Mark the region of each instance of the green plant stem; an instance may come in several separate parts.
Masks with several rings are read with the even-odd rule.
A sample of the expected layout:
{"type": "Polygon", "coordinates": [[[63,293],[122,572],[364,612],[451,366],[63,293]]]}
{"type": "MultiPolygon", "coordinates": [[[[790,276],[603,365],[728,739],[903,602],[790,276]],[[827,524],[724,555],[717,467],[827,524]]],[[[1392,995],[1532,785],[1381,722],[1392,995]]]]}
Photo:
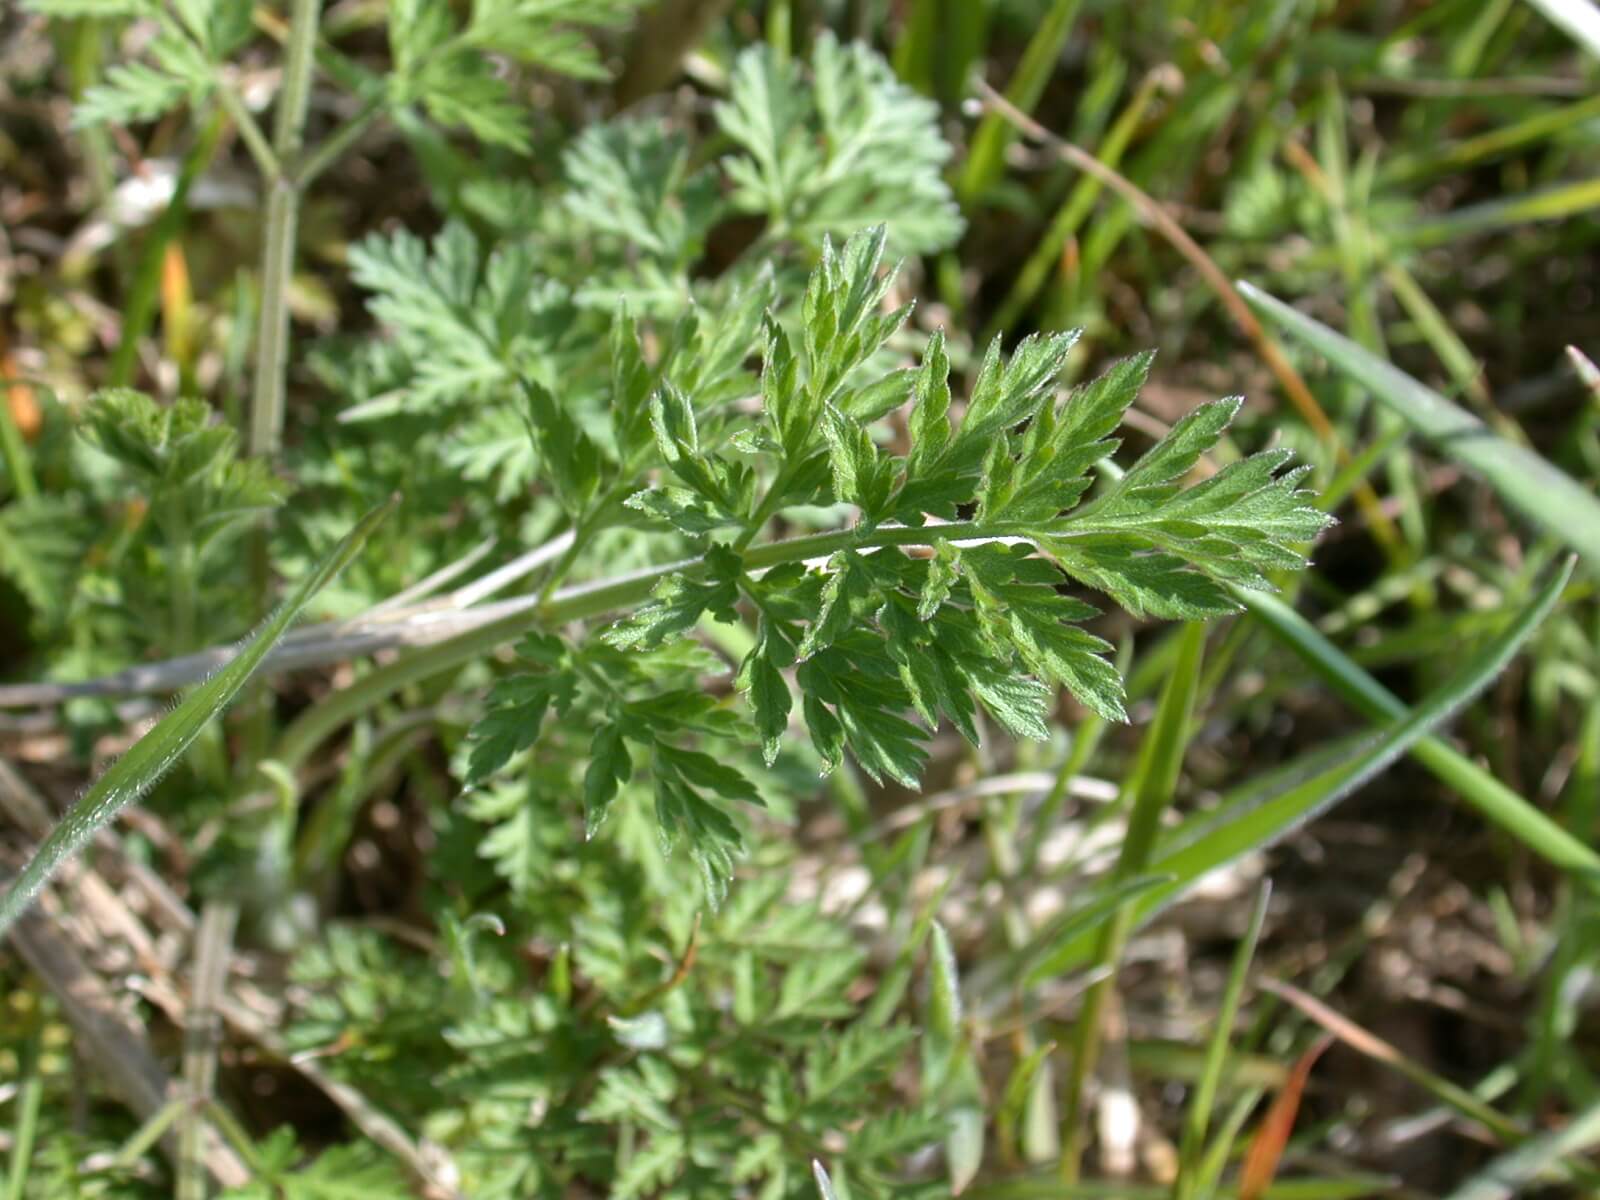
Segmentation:
{"type": "MultiPolygon", "coordinates": [[[[322,0],[294,0],[285,52],[283,82],[278,96],[272,160],[261,166],[267,189],[266,221],[260,269],[248,451],[251,456],[274,460],[280,450],[284,420],[291,335],[289,295],[292,284],[303,182],[288,172],[301,154],[322,0]]],[[[263,525],[252,531],[247,547],[248,567],[259,616],[269,609],[272,584],[269,556],[269,528],[263,525]]],[[[257,695],[250,700],[244,765],[247,773],[271,738],[270,707],[257,695]]]]}
{"type": "Polygon", "coordinates": [[[361,110],[291,165],[289,173],[302,193],[326,169],[341,157],[371,126],[383,112],[383,101],[381,97],[367,101],[361,110]]]}
{"type": "MultiPolygon", "coordinates": [[[[1175,791],[1197,691],[1206,627],[1201,621],[1186,624],[1179,644],[1178,657],[1158,705],[1156,717],[1141,744],[1139,760],[1130,783],[1134,800],[1121,850],[1109,883],[1113,888],[1143,874],[1153,853],[1162,815],[1175,791]]],[[[1075,1027],[1071,1070],[1063,1106],[1060,1171],[1064,1185],[1076,1184],[1085,1138],[1083,1107],[1088,1083],[1098,1061],[1105,1010],[1116,981],[1115,969],[1135,922],[1136,909],[1125,903],[1102,928],[1096,948],[1095,966],[1109,972],[1089,990],[1075,1027]]]]}
{"type": "MultiPolygon", "coordinates": [[[[64,22],[62,58],[68,70],[70,94],[75,104],[81,102],[85,93],[100,77],[103,67],[103,21],[89,16],[69,22],[64,22]]],[[[93,200],[97,204],[110,194],[113,186],[113,157],[109,131],[101,126],[91,126],[78,131],[93,200]]]]}
{"type": "MultiPolygon", "coordinates": [[[[24,1046],[18,1076],[21,1080],[16,1099],[16,1113],[6,1189],[7,1200],[21,1200],[25,1193],[43,1095],[43,1077],[40,1059],[44,1024],[42,1015],[36,1007],[24,1046]]],[[[41,999],[36,993],[32,999],[37,1007],[41,999]]]]}
{"type": "Polygon", "coordinates": [[[766,24],[766,39],[769,46],[779,61],[787,61],[792,54],[793,25],[792,0],[773,0],[768,6],[766,24]]]}
{"type": "Polygon", "coordinates": [[[261,272],[261,287],[254,366],[255,371],[248,447],[251,455],[272,458],[277,454],[281,440],[290,336],[288,295],[292,279],[300,197],[295,184],[281,177],[270,181],[261,272]]]}
{"type": "MultiPolygon", "coordinates": [[[[302,764],[313,750],[335,730],[408,685],[460,666],[516,638],[532,626],[550,626],[593,617],[641,602],[665,576],[694,569],[703,560],[694,558],[657,566],[625,577],[564,588],[544,602],[387,664],[304,712],[283,732],[272,758],[292,770],[302,764]]],[[[744,568],[757,570],[790,562],[824,558],[845,547],[862,550],[911,545],[930,545],[942,540],[987,541],[1026,536],[1035,526],[971,521],[919,527],[881,527],[864,532],[855,528],[803,536],[765,544],[744,552],[744,568]]]]}
{"type": "Polygon", "coordinates": [[[248,151],[264,178],[273,179],[280,175],[281,163],[258,124],[236,92],[224,80],[218,80],[215,90],[220,102],[238,131],[248,151]]]}
{"type": "Polygon", "coordinates": [[[117,1151],[110,1164],[114,1168],[126,1169],[132,1166],[164,1137],[188,1107],[185,1096],[177,1096],[150,1116],[117,1151]]]}
{"type": "Polygon", "coordinates": [[[283,423],[290,333],[288,295],[294,267],[295,245],[302,194],[300,182],[285,172],[298,156],[302,146],[322,0],[295,0],[291,15],[282,86],[278,100],[273,149],[274,169],[263,168],[269,187],[266,231],[261,269],[261,290],[249,448],[251,455],[274,457],[280,446],[283,423]]]}
{"type": "MultiPolygon", "coordinates": [[[[734,549],[743,552],[771,519],[781,508],[783,499],[796,472],[786,469],[778,473],[740,536],[734,544],[734,549]]],[[[795,456],[802,459],[806,456],[795,456]]]]}
{"type": "Polygon", "coordinates": [[[303,145],[305,119],[308,106],[320,19],[322,0],[294,0],[285,55],[283,85],[279,96],[274,131],[274,149],[283,164],[292,163],[303,145]]]}
{"type": "Polygon", "coordinates": [[[196,630],[195,611],[197,576],[197,562],[194,543],[181,509],[181,503],[171,505],[163,532],[169,548],[168,577],[172,610],[172,626],[171,641],[177,653],[186,653],[193,649],[196,630]]]}

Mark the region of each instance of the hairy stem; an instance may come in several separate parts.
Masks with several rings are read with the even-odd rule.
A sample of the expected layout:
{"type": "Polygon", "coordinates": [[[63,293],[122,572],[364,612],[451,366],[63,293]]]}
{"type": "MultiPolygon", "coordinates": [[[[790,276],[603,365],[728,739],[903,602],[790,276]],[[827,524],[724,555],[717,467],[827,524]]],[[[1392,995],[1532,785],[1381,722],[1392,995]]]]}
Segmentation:
{"type": "Polygon", "coordinates": [[[302,148],[321,5],[321,0],[295,0],[285,55],[284,80],[278,100],[273,150],[277,169],[268,174],[269,192],[261,274],[261,290],[249,448],[252,455],[273,457],[281,442],[288,361],[289,331],[288,291],[292,277],[302,184],[287,172],[302,148]]]}
{"type": "Polygon", "coordinates": [[[295,184],[280,176],[269,184],[266,227],[261,268],[261,291],[257,332],[249,446],[252,456],[275,457],[281,440],[290,336],[288,297],[294,265],[294,246],[298,223],[300,197],[295,184]]]}

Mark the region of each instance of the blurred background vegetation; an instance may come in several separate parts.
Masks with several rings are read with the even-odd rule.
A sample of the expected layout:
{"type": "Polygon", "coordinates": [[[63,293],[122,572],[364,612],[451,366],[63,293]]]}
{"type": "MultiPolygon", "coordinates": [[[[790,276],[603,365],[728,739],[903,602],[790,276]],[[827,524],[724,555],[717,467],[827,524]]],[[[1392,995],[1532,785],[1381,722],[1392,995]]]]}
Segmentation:
{"type": "MultiPolygon", "coordinates": [[[[557,531],[518,416],[492,404],[496,378],[460,346],[489,310],[473,289],[496,248],[528,259],[504,271],[534,314],[511,331],[553,377],[597,369],[606,343],[580,339],[618,305],[665,323],[695,298],[713,311],[764,262],[792,292],[828,235],[887,220],[917,332],[944,329],[963,373],[991,337],[1081,327],[1071,369],[1084,377],[1141,348],[1159,351],[1127,437],[1148,441],[1205,399],[1245,396],[1232,447],[1292,446],[1338,521],[1271,610],[1217,623],[1201,656],[1185,630],[1117,615],[1097,623],[1129,673],[1133,724],[1112,727],[1068,702],[1049,744],[940,742],[920,796],[795,759],[748,872],[788,886],[700,925],[692,897],[649,911],[674,874],[623,835],[620,863],[581,841],[581,812],[494,792],[458,796],[460,742],[495,668],[479,661],[410,682],[358,713],[293,725],[368,669],[361,661],[284,674],[119,826],[107,898],[144,932],[91,932],[77,965],[141,1036],[148,1065],[179,1063],[192,930],[163,922],[158,894],[195,907],[241,873],[256,883],[230,962],[255,1008],[225,1027],[213,1082],[245,1166],[210,1171],[246,1194],[805,1194],[809,1158],[849,1160],[828,1123],[792,1126],[789,1174],[731,1171],[748,1102],[703,1089],[704,1156],[677,1174],[642,1159],[652,1080],[597,1085],[616,1055],[581,1041],[651,1008],[632,963],[690,979],[708,1013],[737,985],[742,920],[775,963],[791,952],[771,923],[790,900],[829,915],[805,952],[858,962],[815,985],[846,1006],[795,1009],[824,1029],[864,1004],[883,1022],[900,1009],[965,1047],[940,1100],[957,1122],[890,1139],[867,1167],[833,1166],[838,1194],[961,1189],[997,1196],[1209,1194],[1218,1177],[1236,1191],[1246,1147],[1274,1142],[1262,1096],[1298,1096],[1292,1068],[1324,1027],[1337,1039],[1310,1075],[1272,1196],[1588,1194],[1600,1124],[1593,850],[1600,797],[1600,612],[1587,563],[1522,654],[1452,728],[1318,819],[1238,860],[1116,946],[1084,951],[1094,907],[1144,865],[1113,862],[1143,790],[1189,822],[1243,819],[1266,786],[1302,779],[1438,688],[1530,598],[1547,566],[1600,531],[1540,470],[1591,496],[1600,477],[1600,378],[1567,351],[1600,352],[1600,12],[1584,0],[1158,0],[681,0],[596,6],[592,57],[519,55],[481,38],[495,91],[385,94],[419,5],[332,0],[323,13],[306,129],[352,131],[303,189],[291,272],[281,458],[180,503],[79,430],[89,393],[112,385],[201,400],[243,431],[253,408],[271,197],[235,111],[208,98],[81,119],[149,40],[148,22],[87,0],[6,8],[0,19],[0,427],[0,679],[67,684],[229,643],[264,611],[247,515],[281,507],[269,561],[290,578],[380,497],[403,490],[402,512],[319,604],[324,619],[361,612],[484,545],[533,546],[557,531]],[[754,137],[719,104],[786,83],[819,156],[768,194],[754,137]],[[192,561],[162,516],[192,502],[218,532],[192,561]],[[1234,288],[1244,280],[1350,340],[1332,345],[1234,288]],[[1466,436],[1406,388],[1420,385],[1483,424],[1466,436]],[[468,914],[504,911],[516,896],[518,936],[495,939],[468,914]],[[434,311],[407,298],[413,279],[466,290],[434,311]],[[1253,976],[1295,981],[1293,996],[1229,984],[1253,951],[1253,976]],[[463,1015],[463,978],[507,1007],[463,1015]],[[275,791],[235,766],[286,761],[275,791]],[[611,1131],[576,1154],[582,1111],[611,1131]],[[847,127],[859,159],[828,158],[847,127]],[[273,723],[301,731],[265,754],[273,723]]],[[[160,1123],[198,1124],[95,1074],[121,1052],[88,1040],[59,975],[7,955],[0,1046],[9,1195],[171,1195],[160,1123]]],[[[0,788],[58,810],[160,705],[134,694],[29,699],[0,711],[0,788]]],[[[226,93],[258,113],[273,103],[292,14],[263,4],[230,40],[226,93]]],[[[664,541],[627,530],[589,550],[611,573],[663,558],[664,541]]],[[[878,1097],[905,1098],[915,1050],[890,1038],[878,1097]]],[[[470,32],[467,5],[439,6],[470,32]]]]}

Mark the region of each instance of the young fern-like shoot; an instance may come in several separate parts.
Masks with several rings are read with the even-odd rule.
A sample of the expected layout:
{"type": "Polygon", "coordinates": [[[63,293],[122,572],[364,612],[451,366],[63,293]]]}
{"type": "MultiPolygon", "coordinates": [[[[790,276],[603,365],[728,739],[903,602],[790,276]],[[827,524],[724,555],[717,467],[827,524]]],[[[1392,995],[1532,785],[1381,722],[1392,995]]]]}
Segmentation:
{"type": "MultiPolygon", "coordinates": [[[[1194,620],[1237,611],[1229,586],[1269,588],[1267,572],[1296,569],[1330,519],[1297,485],[1304,469],[1283,471],[1289,453],[1272,449],[1227,465],[1193,487],[1182,483],[1239,411],[1238,399],[1200,406],[1092,499],[1093,468],[1119,448],[1115,433],[1150,368],[1149,354],[1125,360],[1058,401],[1058,382],[1076,334],[1026,338],[1008,357],[992,343],[958,415],[942,335],[930,337],[917,367],[872,377],[869,366],[909,313],[883,307],[893,273],[880,273],[886,238],[881,227],[825,249],[804,293],[797,335],[765,318],[760,421],[753,427],[708,430],[690,395],[668,382],[611,408],[618,447],[640,439],[646,415],[660,463],[659,481],[629,496],[626,505],[690,539],[701,551],[693,566],[664,577],[648,600],[595,638],[574,642],[539,634],[522,645],[531,670],[502,680],[473,735],[468,782],[481,781],[536,744],[545,711],[590,713],[595,731],[583,790],[591,833],[634,770],[650,771],[663,843],[687,842],[713,899],[719,898],[742,845],[728,802],[760,803],[760,791],[735,756],[708,753],[703,743],[752,742],[771,766],[797,712],[826,771],[839,766],[847,750],[870,777],[916,787],[933,730],[945,720],[976,744],[981,713],[1014,736],[1045,739],[1058,687],[1106,718],[1125,720],[1122,681],[1107,655],[1111,646],[1082,627],[1099,610],[1063,590],[1069,581],[1097,590],[1135,615],[1194,620]],[[741,605],[756,614],[755,640],[735,675],[747,713],[705,697],[692,676],[718,662],[689,637],[705,616],[732,621],[741,605]],[[847,529],[817,539],[828,548],[824,560],[771,562],[760,539],[773,515],[800,505],[849,505],[856,517],[847,529]],[[909,448],[891,454],[871,435],[875,421],[909,403],[909,448]]],[[[554,485],[580,521],[594,497],[614,490],[606,459],[544,393],[536,394],[534,423],[554,485]]]]}

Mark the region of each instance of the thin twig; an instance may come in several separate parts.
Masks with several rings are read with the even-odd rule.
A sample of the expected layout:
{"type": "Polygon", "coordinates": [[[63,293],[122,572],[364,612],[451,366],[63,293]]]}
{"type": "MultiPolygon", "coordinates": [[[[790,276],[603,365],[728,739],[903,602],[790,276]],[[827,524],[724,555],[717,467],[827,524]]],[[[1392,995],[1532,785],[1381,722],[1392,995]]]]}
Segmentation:
{"type": "MultiPolygon", "coordinates": [[[[448,1200],[459,1200],[454,1165],[444,1161],[443,1150],[434,1150],[431,1156],[441,1161],[430,1161],[430,1152],[413,1141],[403,1128],[353,1087],[322,1071],[315,1061],[294,1054],[255,1012],[227,996],[218,996],[217,1010],[223,1022],[239,1035],[255,1043],[269,1055],[289,1065],[322,1092],[351,1119],[352,1123],[368,1138],[402,1161],[417,1181],[427,1187],[430,1195],[448,1200]]],[[[184,1003],[170,987],[157,981],[143,981],[140,992],[176,1019],[184,1013],[184,1003]]]]}
{"type": "MultiPolygon", "coordinates": [[[[441,599],[402,606],[401,600],[425,594],[424,585],[438,586],[457,563],[355,617],[308,626],[286,635],[262,664],[262,676],[327,665],[387,649],[435,644],[538,603],[538,596],[519,597],[497,605],[473,606],[563,554],[571,544],[571,532],[558,536],[441,599]]],[[[90,681],[0,685],[0,707],[52,706],[74,698],[164,694],[203,679],[233,659],[238,647],[229,644],[153,663],[140,664],[90,681]]],[[[475,562],[481,555],[481,547],[465,557],[475,562]]]]}
{"type": "MultiPolygon", "coordinates": [[[[60,917],[60,904],[47,888],[43,909],[33,909],[11,929],[12,942],[54,996],[114,1094],[142,1120],[148,1121],[178,1097],[194,1100],[196,1076],[187,1074],[192,1055],[186,1047],[187,1096],[166,1076],[139,1030],[123,1017],[111,989],[43,912],[60,917]]],[[[341,1108],[365,1135],[401,1160],[433,1198],[452,1200],[460,1195],[453,1182],[455,1171],[442,1152],[418,1146],[398,1124],[375,1108],[360,1092],[305,1063],[297,1062],[260,1016],[222,991],[220,974],[226,966],[229,937],[222,937],[228,913],[206,910],[211,929],[199,932],[193,1006],[185,1001],[152,951],[140,954],[146,977],[135,988],[190,1032],[198,1028],[194,1008],[211,999],[210,1010],[236,1031],[293,1067],[341,1108]]],[[[107,904],[127,917],[106,930],[107,937],[126,937],[138,947],[150,947],[149,935],[93,869],[77,863],[78,876],[71,881],[80,907],[105,929],[107,904]]],[[[41,798],[0,759],[0,806],[16,824],[33,834],[48,830],[51,818],[41,798]]],[[[208,1172],[225,1187],[243,1186],[250,1176],[238,1156],[213,1135],[205,1138],[203,1156],[208,1172]]],[[[179,929],[195,929],[195,915],[161,884],[157,907],[177,910],[179,929]]],[[[181,1164],[177,1134],[168,1134],[162,1148],[181,1164]]]]}

